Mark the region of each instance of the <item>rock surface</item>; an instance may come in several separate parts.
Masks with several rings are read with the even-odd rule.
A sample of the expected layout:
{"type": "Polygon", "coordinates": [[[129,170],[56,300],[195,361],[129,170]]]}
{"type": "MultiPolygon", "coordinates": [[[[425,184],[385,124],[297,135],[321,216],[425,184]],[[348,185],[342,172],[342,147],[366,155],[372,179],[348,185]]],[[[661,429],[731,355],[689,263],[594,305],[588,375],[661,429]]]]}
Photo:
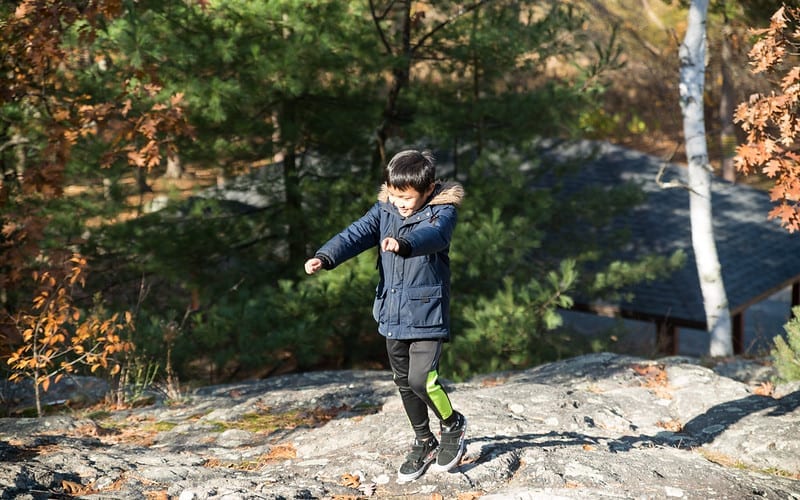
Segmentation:
{"type": "Polygon", "coordinates": [[[389,373],[377,371],[316,372],[196,390],[179,404],[82,415],[0,419],[0,498],[80,498],[275,499],[349,498],[632,499],[800,499],[800,390],[796,387],[777,387],[772,395],[764,395],[763,370],[752,369],[762,380],[737,376],[749,370],[741,366],[703,367],[693,358],[646,359],[605,353],[583,356],[518,372],[481,377],[448,386],[454,405],[468,417],[467,451],[460,467],[449,473],[427,473],[415,482],[397,484],[395,472],[409,448],[411,433],[389,373]]]}

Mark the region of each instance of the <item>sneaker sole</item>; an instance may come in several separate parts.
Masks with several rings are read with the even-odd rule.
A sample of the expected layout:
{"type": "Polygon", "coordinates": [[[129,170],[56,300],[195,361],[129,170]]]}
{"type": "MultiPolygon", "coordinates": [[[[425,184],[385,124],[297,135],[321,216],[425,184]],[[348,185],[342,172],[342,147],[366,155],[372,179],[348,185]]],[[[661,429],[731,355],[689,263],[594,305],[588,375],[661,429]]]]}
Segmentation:
{"type": "Polygon", "coordinates": [[[443,465],[437,464],[432,464],[430,468],[434,472],[447,472],[451,470],[457,466],[464,454],[466,446],[463,442],[456,456],[452,461],[447,464],[443,465]]]}
{"type": "Polygon", "coordinates": [[[425,472],[431,465],[432,461],[426,465],[416,472],[411,474],[405,474],[398,472],[397,481],[398,484],[402,484],[410,482],[415,480],[422,476],[425,472]]]}
{"type": "Polygon", "coordinates": [[[465,417],[464,422],[464,427],[460,441],[459,449],[456,455],[453,460],[446,464],[442,465],[437,463],[433,463],[430,467],[431,471],[438,472],[446,472],[452,469],[457,466],[464,454],[466,449],[466,445],[465,438],[467,427],[467,421],[465,417]]]}
{"type": "MultiPolygon", "coordinates": [[[[413,481],[417,479],[423,475],[426,471],[435,461],[435,453],[432,452],[432,455],[428,461],[417,471],[413,473],[407,474],[398,471],[397,479],[397,483],[401,484],[413,481]]],[[[439,448],[438,447],[433,450],[435,451],[439,448]]]]}

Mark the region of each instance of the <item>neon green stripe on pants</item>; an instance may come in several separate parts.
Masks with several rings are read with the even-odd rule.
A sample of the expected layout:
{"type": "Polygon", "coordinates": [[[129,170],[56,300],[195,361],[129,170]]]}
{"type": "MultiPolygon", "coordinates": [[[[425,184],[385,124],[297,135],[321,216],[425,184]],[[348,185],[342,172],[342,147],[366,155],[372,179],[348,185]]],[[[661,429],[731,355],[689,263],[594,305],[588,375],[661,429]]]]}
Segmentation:
{"type": "Polygon", "coordinates": [[[453,412],[450,400],[442,387],[438,382],[438,372],[435,370],[428,373],[426,384],[426,392],[438,411],[442,419],[444,420],[451,416],[453,412]]]}

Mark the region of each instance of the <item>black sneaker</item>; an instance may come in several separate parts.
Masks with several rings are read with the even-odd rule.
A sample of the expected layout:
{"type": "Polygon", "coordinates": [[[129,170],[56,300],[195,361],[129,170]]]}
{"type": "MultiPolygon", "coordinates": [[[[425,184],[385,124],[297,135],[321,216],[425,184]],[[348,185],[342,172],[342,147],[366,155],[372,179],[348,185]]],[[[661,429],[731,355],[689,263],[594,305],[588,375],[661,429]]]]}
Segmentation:
{"type": "Polygon", "coordinates": [[[467,419],[459,412],[457,420],[452,426],[441,426],[441,442],[437,456],[436,463],[432,465],[432,470],[437,471],[448,471],[457,466],[463,455],[466,449],[465,440],[465,434],[467,427],[467,419]]]}
{"type": "Polygon", "coordinates": [[[398,482],[405,482],[412,481],[420,477],[425,471],[428,466],[433,462],[436,457],[436,451],[439,445],[438,441],[434,436],[425,441],[415,440],[412,446],[412,451],[406,456],[406,460],[399,469],[398,476],[398,482]]]}

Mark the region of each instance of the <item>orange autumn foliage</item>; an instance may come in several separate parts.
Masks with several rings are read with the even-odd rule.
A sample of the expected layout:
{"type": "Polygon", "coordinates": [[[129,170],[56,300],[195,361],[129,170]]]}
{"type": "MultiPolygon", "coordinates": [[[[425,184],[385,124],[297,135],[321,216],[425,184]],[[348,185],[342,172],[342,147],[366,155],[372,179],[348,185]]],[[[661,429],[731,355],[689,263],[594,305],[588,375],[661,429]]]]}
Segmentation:
{"type": "Polygon", "coordinates": [[[36,390],[37,408],[41,416],[39,386],[46,392],[52,380],[56,383],[63,375],[75,372],[79,366],[88,367],[92,373],[102,368],[114,376],[120,371],[121,365],[116,355],[132,351],[134,347],[131,342],[122,338],[123,331],[133,328],[131,315],[128,311],[124,315],[115,314],[105,317],[102,310],[92,310],[88,314],[74,305],[73,292],[84,285],[86,260],[76,254],[69,259],[64,274],[56,270],[34,273],[34,280],[38,285],[38,290],[33,298],[31,311],[19,313],[14,321],[21,337],[22,342],[6,361],[12,372],[8,380],[31,379],[36,390]]]}
{"type": "MultiPolygon", "coordinates": [[[[125,13],[123,3],[118,0],[79,1],[23,0],[11,15],[0,21],[0,105],[27,110],[27,121],[17,125],[20,142],[38,152],[25,159],[24,171],[19,171],[13,180],[0,178],[0,208],[15,208],[5,212],[0,223],[3,229],[2,248],[0,255],[0,286],[12,286],[19,276],[1,270],[18,270],[34,255],[45,221],[31,227],[24,219],[37,215],[25,211],[26,202],[37,197],[53,198],[63,195],[65,166],[82,140],[100,140],[106,147],[95,163],[100,169],[122,160],[133,168],[150,170],[176,149],[174,141],[177,137],[194,135],[184,113],[182,93],[163,97],[163,89],[157,81],[156,68],[136,66],[117,54],[104,54],[98,57],[115,60],[110,97],[88,95],[81,89],[80,77],[95,64],[90,54],[99,29],[125,13]]],[[[2,148],[14,146],[9,140],[2,148]]]]}
{"type": "Polygon", "coordinates": [[[19,151],[22,161],[7,153],[3,161],[4,172],[0,177],[0,331],[0,358],[6,358],[10,346],[19,340],[16,327],[10,319],[30,308],[30,304],[18,303],[4,291],[27,291],[38,285],[28,279],[42,262],[63,260],[63,252],[55,249],[67,247],[71,242],[43,245],[51,220],[42,209],[43,202],[61,197],[65,189],[67,166],[85,141],[101,145],[101,151],[81,160],[99,170],[114,164],[126,164],[134,170],[150,170],[168,155],[176,152],[175,139],[194,134],[183,111],[183,95],[166,96],[158,81],[157,68],[143,64],[135,65],[113,45],[97,51],[98,34],[138,5],[117,0],[84,1],[80,0],[21,0],[13,7],[1,9],[8,13],[0,22],[0,108],[13,116],[0,131],[0,151],[19,151]],[[89,95],[81,83],[81,76],[101,63],[108,65],[107,84],[103,95],[89,95]]]}
{"type": "Polygon", "coordinates": [[[753,94],[748,101],[739,105],[733,118],[746,133],[746,142],[738,147],[735,162],[737,169],[745,175],[761,173],[775,181],[769,193],[776,206],[769,212],[769,217],[778,219],[783,227],[792,232],[800,230],[800,155],[798,151],[800,136],[800,119],[797,114],[800,101],[800,65],[797,56],[797,48],[800,44],[800,8],[783,6],[773,15],[769,27],[751,31],[759,38],[749,53],[752,72],[756,74],[762,73],[775,81],[777,89],[769,94],[753,94]]]}

